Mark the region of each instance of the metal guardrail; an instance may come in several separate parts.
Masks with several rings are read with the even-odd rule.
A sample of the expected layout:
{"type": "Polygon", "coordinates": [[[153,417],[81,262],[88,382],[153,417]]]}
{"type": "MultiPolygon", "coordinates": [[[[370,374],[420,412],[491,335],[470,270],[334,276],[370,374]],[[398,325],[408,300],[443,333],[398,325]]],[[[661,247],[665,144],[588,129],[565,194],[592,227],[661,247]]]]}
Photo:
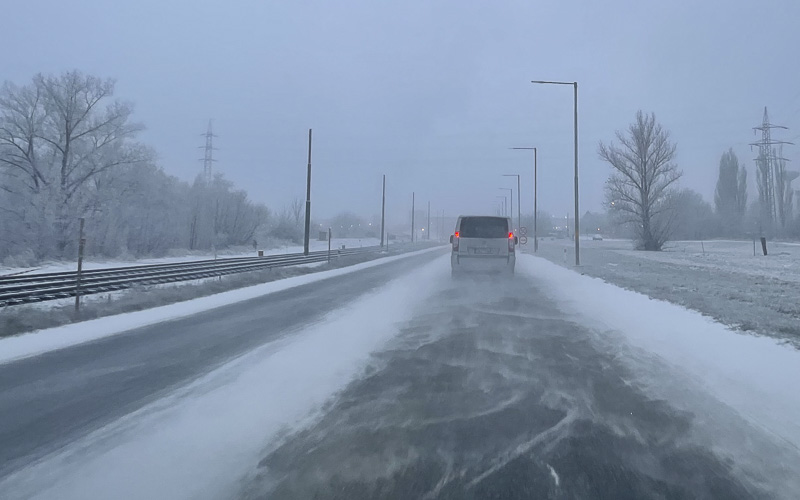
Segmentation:
{"type": "MultiPolygon", "coordinates": [[[[163,264],[109,268],[82,271],[80,279],[80,295],[86,295],[121,290],[140,285],[153,285],[213,277],[258,270],[328,261],[328,251],[316,251],[306,256],[301,253],[254,257],[232,258],[163,264]]],[[[76,293],[77,272],[60,272],[0,277],[0,307],[74,297],[76,293]]],[[[381,252],[380,246],[333,250],[329,253],[332,258],[360,254],[381,252]]]]}

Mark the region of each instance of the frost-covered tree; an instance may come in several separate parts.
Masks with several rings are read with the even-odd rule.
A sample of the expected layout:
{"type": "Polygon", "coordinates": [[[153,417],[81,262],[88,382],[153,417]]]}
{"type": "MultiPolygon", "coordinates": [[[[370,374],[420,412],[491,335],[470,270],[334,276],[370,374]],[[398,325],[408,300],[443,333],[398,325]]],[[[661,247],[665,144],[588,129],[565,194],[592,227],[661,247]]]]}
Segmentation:
{"type": "Polygon", "coordinates": [[[188,184],[168,175],[153,163],[143,165],[127,166],[100,174],[92,182],[97,195],[93,204],[89,206],[86,215],[87,253],[108,256],[128,255],[136,256],[165,254],[169,250],[186,246],[187,232],[185,221],[188,216],[188,184]]]}
{"type": "Polygon", "coordinates": [[[292,201],[290,208],[293,222],[297,226],[304,225],[305,204],[299,198],[295,197],[292,201]]]}
{"type": "Polygon", "coordinates": [[[794,192],[791,185],[792,181],[798,177],[797,172],[787,170],[787,165],[786,161],[783,157],[782,145],[776,154],[775,171],[775,192],[778,221],[783,232],[787,231],[791,225],[794,192]]]}
{"type": "MultiPolygon", "coordinates": [[[[537,210],[537,228],[538,237],[542,238],[548,236],[552,236],[554,224],[552,215],[544,210],[537,210]]],[[[532,239],[534,226],[533,213],[522,213],[522,226],[527,228],[528,233],[528,237],[532,239]]]]}
{"type": "Polygon", "coordinates": [[[330,223],[334,237],[363,237],[367,231],[368,227],[364,219],[357,215],[351,212],[344,212],[337,215],[331,219],[330,223]]]}
{"type": "Polygon", "coordinates": [[[722,233],[728,236],[736,235],[741,232],[743,218],[747,203],[746,182],[747,175],[745,167],[741,165],[734,151],[730,149],[721,156],[719,167],[719,171],[714,200],[716,212],[720,222],[722,233]]]}
{"type": "Polygon", "coordinates": [[[270,236],[280,241],[296,243],[302,243],[304,239],[304,223],[303,214],[302,210],[298,216],[296,209],[296,204],[292,203],[290,207],[284,206],[282,210],[276,214],[273,218],[270,230],[270,236]]]}
{"type": "Polygon", "coordinates": [[[19,234],[41,252],[49,253],[51,243],[57,255],[62,256],[75,239],[73,233],[79,217],[84,216],[95,195],[91,182],[98,175],[121,166],[141,164],[152,156],[148,150],[133,140],[142,127],[130,121],[132,106],[113,99],[114,80],[105,80],[76,71],[70,71],[57,76],[36,75],[30,85],[18,86],[6,82],[0,91],[0,163],[8,175],[16,179],[13,189],[23,203],[12,209],[12,216],[18,219],[27,234],[19,234]]]}
{"type": "Polygon", "coordinates": [[[213,246],[250,245],[257,230],[264,227],[269,215],[267,208],[248,199],[247,195],[219,175],[210,182],[198,181],[191,185],[166,174],[152,159],[155,154],[134,139],[141,126],[131,121],[132,105],[113,99],[114,82],[73,71],[56,76],[36,75],[29,84],[18,85],[8,82],[0,87],[0,258],[16,265],[27,265],[46,258],[73,258],[76,250],[78,218],[85,217],[86,255],[121,256],[160,255],[173,249],[188,248],[209,249],[213,246]]]}
{"type": "Polygon", "coordinates": [[[702,195],[691,189],[685,188],[674,192],[670,195],[674,213],[672,221],[672,237],[681,240],[701,240],[718,236],[718,229],[711,205],[703,199],[702,195]]]}
{"type": "Polygon", "coordinates": [[[670,191],[682,174],[673,161],[677,147],[670,141],[669,134],[657,121],[654,114],[647,115],[639,111],[626,133],[618,131],[616,135],[619,144],[605,144],[601,142],[599,146],[599,156],[613,167],[613,171],[606,184],[607,208],[617,221],[630,226],[636,236],[637,248],[648,250],[660,250],[669,236],[673,216],[670,191]]]}
{"type": "Polygon", "coordinates": [[[202,176],[198,176],[189,192],[188,237],[188,245],[190,249],[208,249],[214,247],[219,248],[231,245],[241,245],[250,244],[258,228],[267,221],[268,211],[265,206],[252,203],[247,197],[246,192],[234,188],[233,184],[220,174],[216,174],[211,182],[207,182],[202,176]]]}
{"type": "Polygon", "coordinates": [[[609,233],[607,225],[607,217],[605,213],[597,213],[589,211],[586,211],[580,221],[580,226],[584,235],[600,235],[609,233]]]}

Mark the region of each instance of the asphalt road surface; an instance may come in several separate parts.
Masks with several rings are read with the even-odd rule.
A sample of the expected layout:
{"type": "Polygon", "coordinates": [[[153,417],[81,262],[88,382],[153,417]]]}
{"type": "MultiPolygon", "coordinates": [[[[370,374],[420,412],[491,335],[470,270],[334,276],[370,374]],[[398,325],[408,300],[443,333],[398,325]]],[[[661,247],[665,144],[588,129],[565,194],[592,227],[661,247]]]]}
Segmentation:
{"type": "MultiPolygon", "coordinates": [[[[319,499],[485,499],[543,498],[568,499],[797,498],[795,456],[725,407],[683,385],[690,383],[655,360],[627,348],[619,337],[579,324],[561,312],[533,277],[449,279],[450,275],[408,320],[387,348],[371,356],[368,370],[348,385],[313,423],[270,444],[232,498],[319,499]],[[654,391],[653,380],[667,381],[667,391],[654,391]]],[[[98,428],[151,402],[239,355],[297,330],[441,256],[433,252],[146,328],[115,337],[0,366],[0,480],[98,428]]]]}
{"type": "Polygon", "coordinates": [[[138,329],[102,340],[52,352],[35,357],[0,365],[0,479],[61,448],[112,421],[135,410],[245,352],[292,332],[386,283],[394,277],[411,271],[434,258],[434,254],[423,254],[363,270],[338,278],[329,279],[212,310],[205,313],[138,329]]]}
{"type": "MultiPolygon", "coordinates": [[[[794,473],[779,451],[725,409],[706,401],[690,412],[648,395],[622,358],[629,355],[612,339],[604,338],[565,317],[533,280],[518,275],[515,279],[457,279],[429,301],[388,350],[375,356],[371,372],[351,384],[316,424],[293,435],[264,454],[258,477],[245,487],[240,498],[301,499],[531,499],[694,499],[698,498],[739,499],[794,497],[786,488],[794,473]],[[749,456],[732,456],[720,452],[715,432],[724,425],[733,441],[744,439],[749,456]]],[[[654,360],[642,360],[651,375],[664,369],[654,360]]],[[[668,370],[656,376],[672,377],[668,370]]]]}

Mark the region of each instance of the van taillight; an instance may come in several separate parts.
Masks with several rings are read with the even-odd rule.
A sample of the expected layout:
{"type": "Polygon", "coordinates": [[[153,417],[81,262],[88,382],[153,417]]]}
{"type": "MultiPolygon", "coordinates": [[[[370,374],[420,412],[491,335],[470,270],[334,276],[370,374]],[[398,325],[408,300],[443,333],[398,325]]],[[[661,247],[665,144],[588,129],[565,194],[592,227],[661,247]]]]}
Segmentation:
{"type": "Polygon", "coordinates": [[[511,254],[515,251],[515,243],[513,231],[509,233],[508,244],[508,249],[511,254]]]}
{"type": "Polygon", "coordinates": [[[458,251],[459,249],[459,233],[457,230],[454,234],[453,245],[452,249],[454,250],[452,251],[458,251]]]}
{"type": "Polygon", "coordinates": [[[509,239],[513,239],[514,235],[513,232],[509,232],[509,236],[508,234],[509,239]]]}

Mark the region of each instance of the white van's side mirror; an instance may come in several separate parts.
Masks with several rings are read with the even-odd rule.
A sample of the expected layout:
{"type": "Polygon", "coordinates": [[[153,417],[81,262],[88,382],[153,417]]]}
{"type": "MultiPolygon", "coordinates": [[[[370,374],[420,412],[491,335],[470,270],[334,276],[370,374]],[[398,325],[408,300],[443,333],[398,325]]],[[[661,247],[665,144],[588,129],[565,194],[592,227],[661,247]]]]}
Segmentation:
{"type": "Polygon", "coordinates": [[[453,235],[452,235],[451,234],[449,240],[452,245],[454,237],[453,235]]]}
{"type": "Polygon", "coordinates": [[[518,236],[516,236],[515,235],[514,240],[515,245],[518,244],[519,238],[518,240],[518,236]]]}

